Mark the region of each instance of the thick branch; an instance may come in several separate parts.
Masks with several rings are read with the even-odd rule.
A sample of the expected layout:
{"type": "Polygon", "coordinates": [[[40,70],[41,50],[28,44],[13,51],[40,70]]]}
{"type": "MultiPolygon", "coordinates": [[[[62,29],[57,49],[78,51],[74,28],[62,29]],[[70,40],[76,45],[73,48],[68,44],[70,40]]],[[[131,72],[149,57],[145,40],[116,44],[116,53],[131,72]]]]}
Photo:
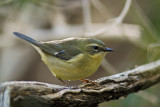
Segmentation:
{"type": "Polygon", "coordinates": [[[84,84],[77,87],[70,87],[55,85],[45,83],[37,82],[26,82],[22,81],[20,82],[16,81],[12,82],[6,82],[1,84],[0,87],[0,106],[7,107],[9,107],[9,103],[10,104],[14,107],[15,106],[27,107],[25,106],[33,107],[37,107],[35,106],[42,107],[45,105],[45,107],[59,106],[57,107],[64,106],[69,106],[67,105],[74,106],[95,106],[102,102],[112,100],[118,99],[118,98],[127,96],[128,94],[142,90],[154,85],[160,81],[160,60],[158,60],[158,61],[144,65],[138,67],[132,70],[127,71],[122,73],[111,76],[101,78],[97,80],[95,80],[99,85],[88,84],[84,84]]]}

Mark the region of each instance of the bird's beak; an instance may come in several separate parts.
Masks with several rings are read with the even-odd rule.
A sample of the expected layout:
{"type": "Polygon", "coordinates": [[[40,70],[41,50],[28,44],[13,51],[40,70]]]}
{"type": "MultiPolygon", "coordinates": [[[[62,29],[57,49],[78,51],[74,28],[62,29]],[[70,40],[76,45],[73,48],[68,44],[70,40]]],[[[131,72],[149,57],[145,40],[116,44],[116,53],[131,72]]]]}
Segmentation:
{"type": "Polygon", "coordinates": [[[103,51],[108,52],[113,52],[114,50],[110,48],[105,48],[105,50],[103,51]]]}

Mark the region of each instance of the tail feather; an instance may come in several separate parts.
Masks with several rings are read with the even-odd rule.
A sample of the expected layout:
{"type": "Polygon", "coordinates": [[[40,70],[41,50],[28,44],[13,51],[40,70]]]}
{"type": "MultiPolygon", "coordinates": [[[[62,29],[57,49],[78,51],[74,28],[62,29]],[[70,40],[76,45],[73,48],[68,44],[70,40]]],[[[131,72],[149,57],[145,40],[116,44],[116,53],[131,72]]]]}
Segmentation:
{"type": "Polygon", "coordinates": [[[41,42],[35,40],[30,37],[27,36],[23,34],[17,32],[13,32],[14,35],[29,42],[32,44],[37,46],[40,47],[41,43],[41,42]]]}
{"type": "Polygon", "coordinates": [[[49,53],[48,54],[55,55],[55,51],[57,52],[56,50],[53,49],[50,49],[50,46],[46,45],[43,42],[37,41],[33,39],[32,38],[25,35],[17,32],[13,32],[14,35],[22,39],[28,41],[30,43],[34,45],[33,47],[36,48],[41,55],[42,54],[41,51],[38,50],[40,49],[43,50],[43,52],[49,53]],[[35,47],[36,45],[37,47],[35,47]],[[37,48],[38,47],[38,48],[37,48]]]}

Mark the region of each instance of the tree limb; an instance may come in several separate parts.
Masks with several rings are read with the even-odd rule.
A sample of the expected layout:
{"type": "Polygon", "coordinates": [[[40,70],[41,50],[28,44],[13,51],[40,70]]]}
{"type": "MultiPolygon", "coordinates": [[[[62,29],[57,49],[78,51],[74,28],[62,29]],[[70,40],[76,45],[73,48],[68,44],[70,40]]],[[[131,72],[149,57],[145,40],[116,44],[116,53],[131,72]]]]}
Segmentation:
{"type": "Polygon", "coordinates": [[[69,106],[96,106],[100,103],[106,101],[118,99],[121,97],[124,97],[131,93],[148,88],[152,86],[160,81],[160,60],[144,65],[140,66],[132,70],[131,70],[111,76],[105,77],[99,79],[94,81],[95,82],[100,85],[98,85],[92,84],[94,83],[83,84],[76,87],[69,87],[50,84],[46,83],[38,82],[31,82],[19,81],[7,82],[0,84],[0,106],[3,107],[9,107],[10,104],[13,107],[17,106],[18,107],[44,107],[42,106],[49,107],[53,107],[51,106],[58,107],[71,105],[69,106]]]}

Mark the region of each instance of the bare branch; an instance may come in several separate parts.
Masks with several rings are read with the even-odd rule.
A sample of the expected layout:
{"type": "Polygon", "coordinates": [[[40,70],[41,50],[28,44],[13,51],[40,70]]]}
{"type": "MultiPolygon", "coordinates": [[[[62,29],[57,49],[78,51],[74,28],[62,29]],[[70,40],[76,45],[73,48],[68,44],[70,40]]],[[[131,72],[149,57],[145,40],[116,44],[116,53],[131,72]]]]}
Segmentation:
{"type": "Polygon", "coordinates": [[[98,85],[94,85],[90,83],[77,86],[78,87],[70,87],[55,85],[45,83],[37,82],[25,82],[23,81],[19,82],[13,81],[15,82],[7,82],[0,84],[0,105],[1,107],[4,103],[5,104],[7,105],[2,107],[9,107],[7,103],[5,102],[7,102],[14,106],[27,106],[33,107],[37,106],[40,107],[44,106],[51,107],[54,105],[54,107],[58,106],[64,106],[68,105],[73,106],[95,106],[102,102],[112,100],[119,99],[120,97],[124,97],[131,93],[148,88],[159,82],[160,82],[160,60],[144,65],[140,66],[132,70],[131,70],[118,74],[112,76],[104,77],[94,81],[95,83],[96,81],[98,85]]]}

